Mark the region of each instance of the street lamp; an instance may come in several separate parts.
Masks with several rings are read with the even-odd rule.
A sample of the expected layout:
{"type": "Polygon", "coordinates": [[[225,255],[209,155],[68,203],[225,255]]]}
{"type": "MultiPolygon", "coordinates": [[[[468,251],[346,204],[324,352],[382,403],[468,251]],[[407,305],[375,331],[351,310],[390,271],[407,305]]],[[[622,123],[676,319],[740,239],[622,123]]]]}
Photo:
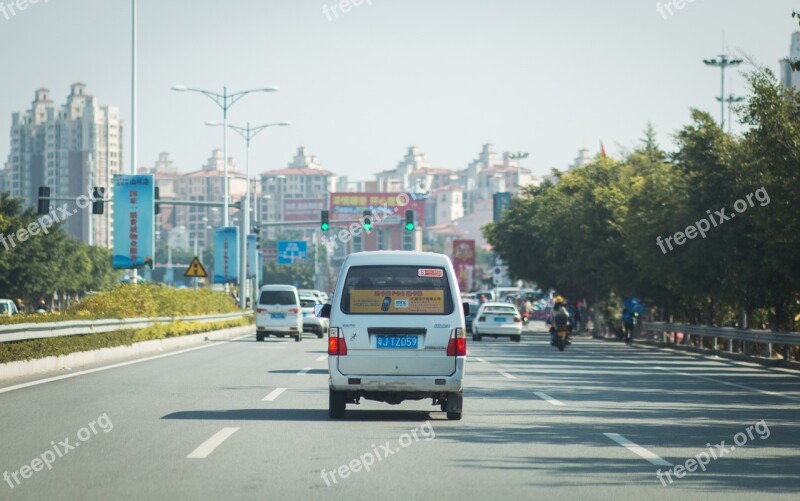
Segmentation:
{"type": "Polygon", "coordinates": [[[245,95],[256,92],[269,92],[278,91],[279,87],[267,87],[247,90],[229,94],[226,86],[224,86],[222,94],[201,89],[192,88],[182,85],[173,85],[172,90],[180,92],[197,92],[206,96],[216,103],[223,111],[223,159],[224,167],[223,190],[224,194],[223,217],[223,226],[228,226],[229,209],[228,170],[227,139],[227,124],[228,110],[245,95]]]}
{"type": "MultiPolygon", "coordinates": [[[[731,105],[744,101],[746,99],[743,97],[739,97],[732,94],[728,94],[730,95],[723,101],[728,104],[728,131],[730,135],[731,131],[732,125],[731,110],[731,105]]],[[[715,98],[719,101],[722,101],[720,97],[715,98]]]]}
{"type": "Polygon", "coordinates": [[[249,152],[251,140],[260,132],[270,127],[277,126],[287,126],[292,125],[288,122],[280,122],[264,124],[256,127],[251,127],[249,122],[243,127],[230,124],[219,124],[215,122],[206,122],[206,126],[220,126],[230,128],[239,134],[246,142],[246,187],[244,197],[241,201],[241,208],[240,255],[241,257],[240,261],[239,280],[241,292],[240,293],[240,308],[244,309],[246,305],[245,295],[247,279],[247,236],[250,232],[249,223],[249,212],[250,204],[249,200],[250,184],[249,152]]]}
{"type": "Polygon", "coordinates": [[[725,68],[729,66],[734,67],[740,65],[743,61],[740,59],[730,59],[726,54],[718,55],[719,59],[704,59],[703,62],[708,66],[721,68],[721,92],[719,100],[721,101],[721,116],[720,127],[724,129],[725,107],[724,97],[725,92],[724,88],[725,76],[725,68]]]}
{"type": "Polygon", "coordinates": [[[517,160],[517,178],[518,194],[522,185],[521,180],[521,160],[527,158],[530,154],[527,152],[518,152],[516,153],[512,153],[508,155],[508,159],[509,158],[513,160],[517,160]]]}

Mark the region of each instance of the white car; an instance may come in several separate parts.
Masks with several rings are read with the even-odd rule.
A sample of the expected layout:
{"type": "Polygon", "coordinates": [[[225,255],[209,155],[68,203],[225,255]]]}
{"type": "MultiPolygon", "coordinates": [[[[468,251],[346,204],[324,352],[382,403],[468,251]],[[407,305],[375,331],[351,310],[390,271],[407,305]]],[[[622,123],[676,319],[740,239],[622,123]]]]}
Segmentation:
{"type": "Polygon", "coordinates": [[[13,300],[9,299],[0,299],[0,316],[11,316],[19,313],[19,312],[13,300]]]}
{"type": "Polygon", "coordinates": [[[287,335],[295,338],[298,342],[302,340],[303,323],[299,296],[296,287],[289,285],[269,285],[261,288],[259,299],[256,309],[256,341],[263,341],[266,336],[275,335],[282,338],[287,335]]]}
{"type": "Polygon", "coordinates": [[[514,304],[504,303],[490,302],[481,304],[472,323],[472,329],[473,333],[472,338],[475,341],[480,341],[484,337],[509,337],[512,341],[521,342],[522,324],[521,316],[514,304]]]}
{"type": "Polygon", "coordinates": [[[317,290],[305,289],[300,289],[299,288],[298,293],[301,297],[304,296],[312,296],[318,300],[322,303],[326,302],[323,298],[321,291],[317,290]]]}
{"type": "Polygon", "coordinates": [[[309,332],[314,334],[321,339],[327,333],[328,325],[328,319],[315,317],[315,306],[323,303],[311,296],[305,296],[301,295],[300,299],[303,322],[303,332],[309,332]]]}
{"type": "Polygon", "coordinates": [[[328,354],[329,372],[329,414],[332,419],[344,418],[347,403],[358,403],[361,398],[397,404],[405,400],[432,399],[432,403],[447,412],[448,419],[457,420],[462,416],[463,386],[466,358],[465,320],[456,277],[450,259],[443,254],[401,251],[377,251],[351,254],[344,260],[331,303],[318,306],[318,316],[330,319],[328,354]]]}

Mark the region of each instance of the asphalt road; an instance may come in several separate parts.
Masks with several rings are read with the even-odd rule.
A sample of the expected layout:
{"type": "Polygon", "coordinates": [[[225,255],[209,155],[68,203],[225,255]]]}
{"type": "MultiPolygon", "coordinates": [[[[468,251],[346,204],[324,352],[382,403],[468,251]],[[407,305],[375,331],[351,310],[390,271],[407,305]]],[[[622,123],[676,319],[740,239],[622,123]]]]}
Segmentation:
{"type": "Polygon", "coordinates": [[[17,389],[10,382],[0,389],[0,475],[0,499],[195,499],[617,499],[796,499],[800,489],[800,377],[788,371],[580,338],[562,354],[550,347],[536,322],[520,344],[500,340],[470,341],[463,421],[450,421],[427,402],[409,402],[396,406],[370,402],[348,408],[347,420],[334,422],[327,419],[325,340],[308,337],[301,343],[279,340],[255,343],[254,335],[193,350],[17,389]],[[682,476],[678,464],[696,470],[682,476]]]}

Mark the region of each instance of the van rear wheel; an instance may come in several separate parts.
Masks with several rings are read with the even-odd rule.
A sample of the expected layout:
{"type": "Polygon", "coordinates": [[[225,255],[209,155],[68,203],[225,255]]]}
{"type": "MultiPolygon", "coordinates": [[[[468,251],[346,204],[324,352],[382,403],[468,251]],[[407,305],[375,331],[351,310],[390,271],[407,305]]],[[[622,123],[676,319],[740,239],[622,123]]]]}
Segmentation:
{"type": "Polygon", "coordinates": [[[346,396],[345,392],[329,389],[329,417],[332,419],[343,419],[345,414],[346,404],[346,396]]]}
{"type": "Polygon", "coordinates": [[[298,333],[295,337],[295,341],[298,342],[300,342],[302,339],[302,333],[298,333]]]}

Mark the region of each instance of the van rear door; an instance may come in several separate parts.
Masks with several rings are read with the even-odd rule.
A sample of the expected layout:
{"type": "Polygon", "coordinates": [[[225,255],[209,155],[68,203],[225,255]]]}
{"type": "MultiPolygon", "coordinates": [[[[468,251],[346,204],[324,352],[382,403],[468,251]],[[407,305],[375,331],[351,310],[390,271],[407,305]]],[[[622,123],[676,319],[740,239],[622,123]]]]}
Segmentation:
{"type": "Polygon", "coordinates": [[[383,265],[379,266],[355,266],[350,268],[344,283],[339,303],[333,307],[340,309],[342,336],[347,347],[347,355],[338,357],[338,369],[344,375],[381,375],[446,376],[455,373],[457,357],[447,355],[448,344],[455,328],[461,328],[460,311],[454,304],[459,292],[452,288],[447,272],[443,267],[407,265],[383,265]]]}

